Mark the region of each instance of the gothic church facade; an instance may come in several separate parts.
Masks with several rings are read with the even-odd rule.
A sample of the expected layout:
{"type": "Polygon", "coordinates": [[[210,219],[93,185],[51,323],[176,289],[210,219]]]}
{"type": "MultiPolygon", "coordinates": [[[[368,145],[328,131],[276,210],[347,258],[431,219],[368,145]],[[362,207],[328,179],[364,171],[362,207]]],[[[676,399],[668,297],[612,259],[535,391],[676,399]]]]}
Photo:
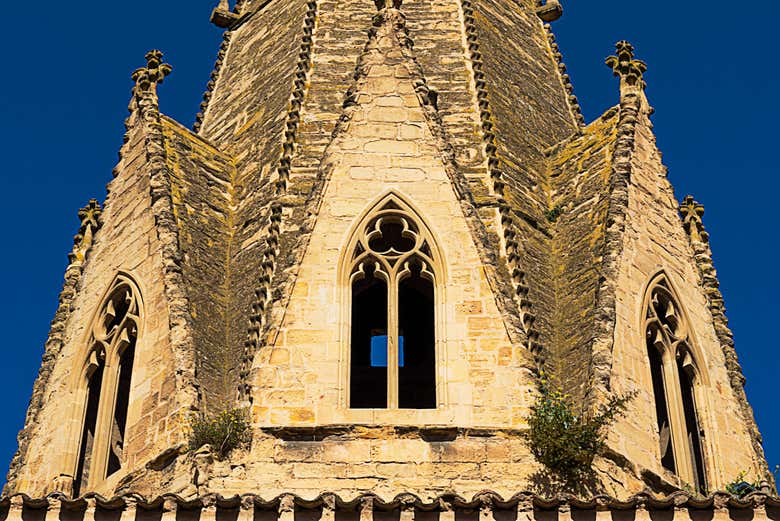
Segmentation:
{"type": "MultiPolygon", "coordinates": [[[[157,87],[171,71],[158,50],[147,54],[147,65],[136,71],[125,140],[105,202],[85,207],[24,429],[8,477],[7,494],[27,494],[6,508],[34,511],[124,512],[149,498],[138,511],[182,518],[184,510],[204,516],[266,512],[297,518],[308,508],[323,520],[332,515],[442,517],[564,508],[516,492],[543,491],[538,465],[523,436],[543,371],[561,384],[587,416],[617,395],[634,393],[627,415],[611,428],[605,453],[596,460],[596,490],[622,499],[637,494],[720,490],[740,473],[765,476],[766,464],[727,322],[699,205],[692,198],[676,201],[655,143],[643,76],[647,68],[625,41],[606,62],[619,79],[619,103],[586,125],[549,24],[562,14],[557,0],[317,0],[240,0],[232,7],[222,0],[211,20],[227,30],[196,126],[190,130],[159,112],[157,87]],[[228,407],[246,408],[251,418],[252,442],[221,461],[207,448],[189,450],[189,418],[228,407]],[[225,498],[250,493],[266,498],[234,501],[225,498]],[[54,493],[44,506],[28,499],[54,493]]],[[[581,503],[580,509],[646,511],[649,499],[629,503],[581,503]]],[[[689,496],[653,508],[705,508],[689,496]]],[[[718,498],[706,508],[732,508],[718,498]]],[[[756,499],[750,511],[769,508],[756,499]]]]}

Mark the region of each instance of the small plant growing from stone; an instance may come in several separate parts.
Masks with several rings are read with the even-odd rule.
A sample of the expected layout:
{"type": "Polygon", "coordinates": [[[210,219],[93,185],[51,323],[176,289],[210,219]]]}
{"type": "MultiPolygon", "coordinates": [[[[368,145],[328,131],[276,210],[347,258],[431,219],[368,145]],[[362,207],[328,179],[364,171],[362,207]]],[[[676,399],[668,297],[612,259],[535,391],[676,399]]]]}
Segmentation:
{"type": "Polygon", "coordinates": [[[544,213],[547,220],[551,223],[555,223],[561,216],[565,212],[561,205],[557,205],[544,213]]]}
{"type": "Polygon", "coordinates": [[[192,419],[190,423],[190,436],[189,445],[191,450],[196,450],[206,445],[211,446],[217,458],[222,459],[235,449],[248,443],[251,438],[251,427],[248,413],[246,409],[228,409],[213,415],[201,415],[192,419]]]}
{"type": "Polygon", "coordinates": [[[592,466],[594,459],[605,447],[606,429],[626,412],[627,404],[635,397],[634,393],[614,397],[592,417],[586,417],[577,413],[570,397],[546,375],[542,374],[540,392],[528,418],[529,429],[525,435],[532,453],[536,459],[551,471],[568,487],[576,487],[590,479],[593,475],[592,466]]]}
{"type": "MultiPolygon", "coordinates": [[[[754,492],[761,491],[765,484],[762,479],[757,477],[754,481],[748,481],[747,475],[747,471],[741,471],[733,481],[726,486],[726,491],[736,497],[742,499],[754,492]]],[[[773,475],[774,480],[776,483],[777,476],[780,471],[780,466],[776,466],[773,475]]],[[[767,480],[766,484],[770,485],[771,493],[776,494],[777,492],[775,488],[772,488],[767,480]]]]}

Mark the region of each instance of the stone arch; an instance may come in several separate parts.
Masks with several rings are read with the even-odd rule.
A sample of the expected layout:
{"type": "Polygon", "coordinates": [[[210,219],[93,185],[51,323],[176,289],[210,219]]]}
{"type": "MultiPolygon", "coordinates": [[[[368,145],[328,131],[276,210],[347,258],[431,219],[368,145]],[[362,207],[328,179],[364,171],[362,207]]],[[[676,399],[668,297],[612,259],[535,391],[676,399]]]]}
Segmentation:
{"type": "Polygon", "coordinates": [[[119,272],[103,294],[93,315],[75,361],[71,430],[66,467],[64,474],[72,476],[72,491],[76,495],[88,486],[93,486],[123,467],[125,440],[135,352],[138,340],[142,336],[144,309],[142,293],[133,276],[125,272],[119,272]]]}
{"type": "Polygon", "coordinates": [[[645,337],[658,429],[659,445],[662,466],[702,492],[706,490],[708,480],[713,468],[711,460],[714,453],[706,434],[712,432],[708,391],[710,381],[705,359],[693,332],[690,319],[674,286],[665,271],[659,271],[651,279],[646,288],[641,309],[641,327],[645,337]]]}
{"type": "MultiPolygon", "coordinates": [[[[374,296],[376,302],[386,299],[387,305],[381,312],[387,317],[370,341],[384,338],[387,355],[385,371],[386,384],[385,407],[378,405],[374,408],[440,408],[446,405],[446,365],[444,316],[445,312],[447,271],[439,242],[420,211],[405,197],[393,189],[373,201],[354,221],[341,248],[338,270],[338,299],[340,303],[340,406],[349,408],[355,405],[350,398],[350,391],[357,375],[353,373],[356,312],[360,311],[357,306],[355,288],[369,278],[386,288],[386,293],[379,292],[374,296]],[[418,318],[410,317],[405,304],[425,299],[404,300],[405,286],[409,280],[419,280],[418,286],[430,286],[420,291],[430,296],[431,312],[430,319],[432,338],[417,343],[431,346],[432,352],[423,364],[433,364],[432,368],[423,370],[432,377],[432,394],[420,402],[408,397],[404,381],[404,373],[410,374],[411,367],[403,368],[404,339],[409,340],[409,336],[403,332],[404,325],[418,318]],[[398,244],[387,243],[377,251],[372,247],[386,240],[396,240],[398,244]]],[[[372,408],[368,401],[361,408],[372,408]]],[[[376,396],[377,404],[384,400],[376,396]]]]}

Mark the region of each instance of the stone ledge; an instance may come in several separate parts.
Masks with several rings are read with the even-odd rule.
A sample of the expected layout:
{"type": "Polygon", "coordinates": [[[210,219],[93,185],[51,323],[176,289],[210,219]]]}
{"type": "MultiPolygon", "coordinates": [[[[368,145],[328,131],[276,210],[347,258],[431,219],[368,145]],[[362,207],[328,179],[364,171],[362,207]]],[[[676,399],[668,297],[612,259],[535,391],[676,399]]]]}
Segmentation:
{"type": "Polygon", "coordinates": [[[526,430],[522,429],[512,429],[484,427],[461,427],[446,425],[425,425],[421,426],[405,425],[335,424],[326,425],[291,427],[261,427],[260,431],[285,441],[320,441],[330,438],[336,438],[385,439],[391,436],[401,438],[414,438],[418,437],[428,442],[440,442],[453,441],[458,438],[521,438],[526,430]]]}

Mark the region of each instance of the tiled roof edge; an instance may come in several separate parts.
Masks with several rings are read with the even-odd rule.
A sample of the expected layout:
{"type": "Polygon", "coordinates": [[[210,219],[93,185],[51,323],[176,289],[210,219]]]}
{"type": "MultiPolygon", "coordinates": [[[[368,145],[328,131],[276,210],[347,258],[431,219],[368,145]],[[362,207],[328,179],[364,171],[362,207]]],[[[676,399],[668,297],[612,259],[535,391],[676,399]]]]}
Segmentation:
{"type": "Polygon", "coordinates": [[[310,509],[332,504],[341,509],[354,510],[370,498],[376,510],[391,510],[402,507],[412,507],[422,510],[433,511],[445,508],[476,509],[484,508],[507,509],[522,507],[529,509],[551,510],[566,506],[578,509],[615,510],[632,510],[636,509],[661,510],[680,508],[696,510],[725,509],[754,509],[766,507],[780,507],[780,497],[768,495],[762,492],[754,492],[742,499],[724,492],[716,492],[707,497],[697,497],[685,492],[677,492],[662,498],[645,493],[637,494],[624,501],[604,494],[585,499],[569,494],[547,497],[527,492],[518,493],[507,499],[492,491],[485,491],[474,495],[470,500],[456,494],[443,494],[430,501],[425,501],[415,494],[405,493],[397,495],[388,501],[377,495],[369,493],[358,495],[348,500],[334,493],[323,493],[310,500],[294,494],[282,494],[268,501],[255,494],[245,494],[226,497],[219,494],[208,494],[192,499],[186,499],[174,494],[166,494],[149,499],[134,493],[106,498],[98,494],[90,493],[76,499],[70,499],[60,493],[54,493],[42,498],[33,498],[25,494],[18,494],[0,499],[0,509],[14,505],[35,510],[47,509],[51,503],[58,502],[62,508],[73,510],[85,508],[92,502],[101,509],[122,511],[129,502],[143,509],[161,509],[164,503],[172,501],[182,510],[191,510],[215,506],[222,508],[238,508],[242,505],[251,504],[262,509],[274,509],[279,507],[284,499],[292,497],[294,505],[310,509]]]}

